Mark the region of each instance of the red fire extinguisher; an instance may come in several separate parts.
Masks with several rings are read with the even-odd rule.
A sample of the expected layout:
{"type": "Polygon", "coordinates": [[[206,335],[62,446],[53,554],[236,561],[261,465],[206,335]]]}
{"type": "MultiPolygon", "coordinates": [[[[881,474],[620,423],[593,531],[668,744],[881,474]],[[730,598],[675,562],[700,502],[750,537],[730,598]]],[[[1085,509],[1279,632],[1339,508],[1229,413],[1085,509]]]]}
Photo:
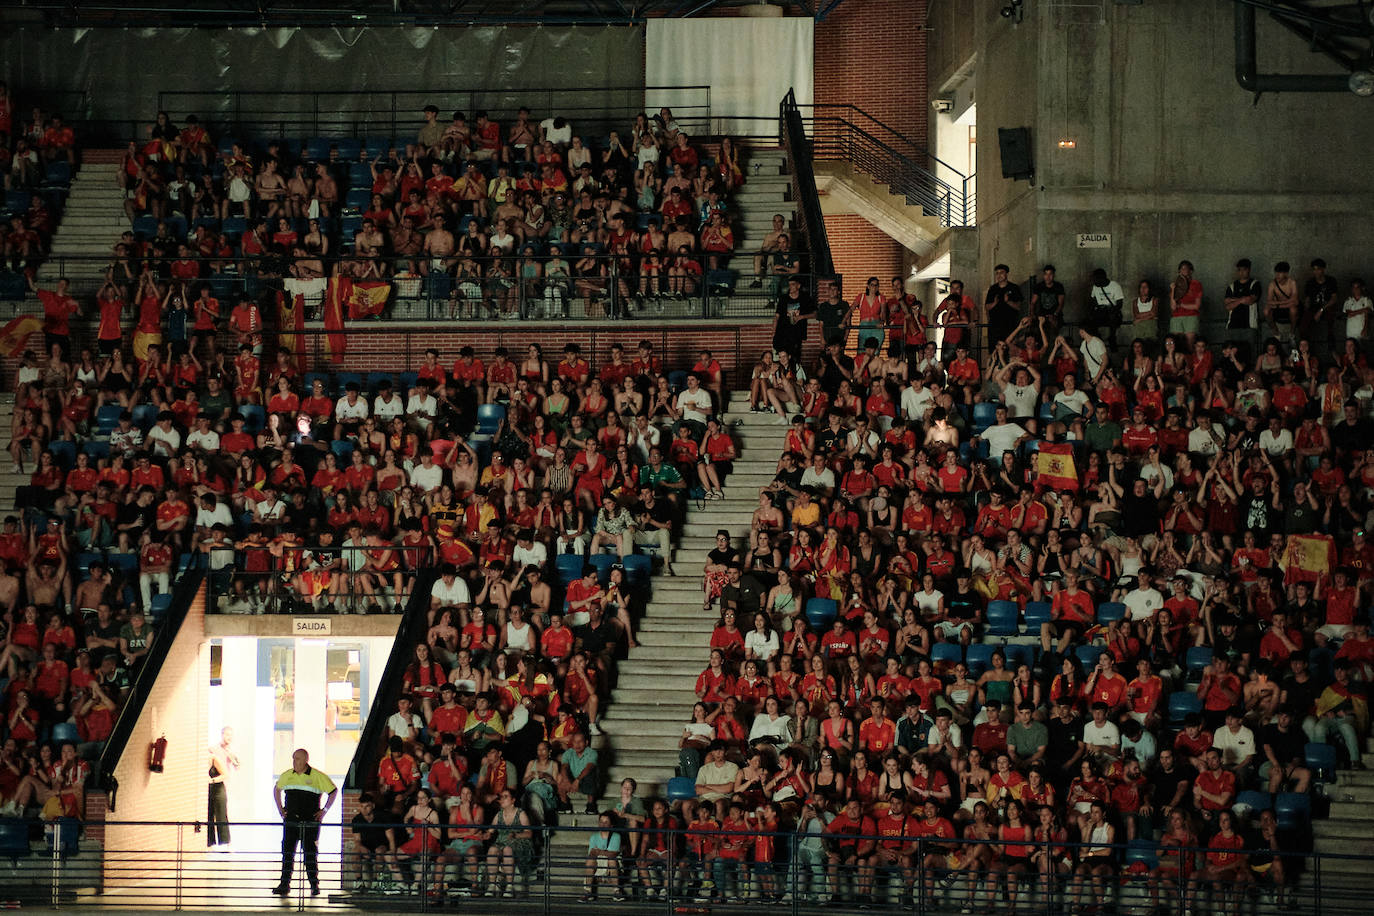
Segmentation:
{"type": "Polygon", "coordinates": [[[166,753],[167,741],[164,734],[149,745],[148,767],[151,772],[158,773],[162,773],[164,769],[164,761],[166,753]]]}

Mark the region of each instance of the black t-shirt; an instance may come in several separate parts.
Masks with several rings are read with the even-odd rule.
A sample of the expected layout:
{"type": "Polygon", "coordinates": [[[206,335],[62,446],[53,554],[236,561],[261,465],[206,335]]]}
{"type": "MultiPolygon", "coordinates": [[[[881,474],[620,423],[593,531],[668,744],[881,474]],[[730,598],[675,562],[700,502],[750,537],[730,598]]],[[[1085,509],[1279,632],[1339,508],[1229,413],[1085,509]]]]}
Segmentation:
{"type": "Polygon", "coordinates": [[[817,318],[827,329],[838,329],[848,308],[848,304],[842,299],[832,301],[821,301],[817,307],[817,318]]]}
{"type": "Polygon", "coordinates": [[[778,321],[773,340],[775,348],[784,349],[803,343],[806,339],[809,319],[815,315],[816,309],[805,292],[800,292],[795,298],[786,293],[781,296],[776,307],[778,321]]]}
{"type": "Polygon", "coordinates": [[[1338,286],[1336,280],[1328,275],[1324,280],[1319,282],[1315,277],[1309,278],[1304,287],[1303,297],[1309,308],[1314,312],[1319,309],[1332,306],[1336,302],[1338,295],[1338,286]]]}
{"type": "Polygon", "coordinates": [[[597,654],[608,649],[619,638],[619,630],[612,621],[604,619],[600,625],[594,627],[590,623],[574,629],[574,636],[580,640],[582,649],[593,655],[597,654]]]}
{"type": "MultiPolygon", "coordinates": [[[[1165,772],[1161,767],[1155,770],[1150,781],[1152,806],[1157,810],[1172,802],[1180,783],[1189,783],[1197,776],[1191,765],[1177,760],[1172,772],[1165,772]]],[[[1190,794],[1185,792],[1182,804],[1187,805],[1190,800],[1190,794]]]]}
{"type": "Polygon", "coordinates": [[[1082,720],[1076,717],[1066,723],[1057,717],[1051,717],[1047,724],[1049,739],[1046,751],[1047,758],[1055,768],[1061,767],[1077,750],[1082,738],[1082,720]]]}
{"type": "Polygon", "coordinates": [[[1263,749],[1272,749],[1274,757],[1281,763],[1285,764],[1304,759],[1306,737],[1299,728],[1292,724],[1286,732],[1281,731],[1276,724],[1271,724],[1261,730],[1259,743],[1263,754],[1268,752],[1263,749]]]}
{"type": "Polygon", "coordinates": [[[1267,491],[1259,494],[1248,494],[1241,497],[1239,505],[1242,514],[1241,523],[1243,528],[1254,531],[1257,537],[1257,541],[1268,535],[1270,531],[1274,526],[1274,514],[1271,503],[1271,496],[1267,491]]]}
{"type": "Polygon", "coordinates": [[[1004,340],[1011,332],[1019,321],[1024,297],[1019,285],[1008,282],[1004,287],[993,283],[988,289],[985,298],[990,329],[989,334],[994,341],[1004,340]]]}
{"type": "Polygon", "coordinates": [[[853,358],[841,353],[832,358],[831,353],[827,352],[821,355],[817,376],[824,391],[832,397],[837,393],[841,382],[852,376],[854,365],[853,358]]]}
{"type": "Polygon", "coordinates": [[[671,524],[674,520],[674,512],[672,504],[667,499],[657,499],[652,507],[645,507],[642,503],[639,508],[639,514],[647,514],[653,522],[671,524]]]}
{"type": "Polygon", "coordinates": [[[1138,536],[1158,532],[1158,503],[1153,493],[1148,488],[1144,497],[1138,497],[1132,492],[1127,492],[1121,501],[1124,534],[1138,536]]]}
{"type": "Polygon", "coordinates": [[[956,591],[947,596],[945,601],[946,613],[949,619],[953,621],[971,620],[975,618],[982,605],[982,598],[978,593],[971,590],[967,592],[960,592],[956,591]]]}
{"type": "Polygon", "coordinates": [[[842,428],[834,430],[828,426],[817,434],[816,440],[818,450],[826,454],[841,450],[845,447],[849,430],[842,428]]]}
{"type": "Polygon", "coordinates": [[[1032,289],[1032,300],[1034,304],[1034,315],[1039,316],[1059,315],[1062,311],[1059,297],[1065,296],[1065,287],[1057,280],[1047,286],[1042,280],[1036,282],[1032,289]]]}
{"type": "Polygon", "coordinates": [[[1330,433],[1333,445],[1337,448],[1343,450],[1364,449],[1374,438],[1374,422],[1362,417],[1353,424],[1346,422],[1344,418],[1332,426],[1330,433]]]}
{"type": "MultiPolygon", "coordinates": [[[[1260,284],[1256,279],[1252,278],[1246,281],[1237,280],[1228,285],[1225,291],[1224,298],[1243,298],[1249,296],[1255,296],[1257,304],[1261,293],[1260,284]]],[[[1228,313],[1227,328],[1233,330],[1244,330],[1252,328],[1250,317],[1251,311],[1257,307],[1253,304],[1238,306],[1228,313]]]]}
{"type": "Polygon", "coordinates": [[[1300,682],[1290,673],[1283,678],[1280,686],[1286,696],[1285,702],[1295,710],[1297,718],[1304,717],[1312,712],[1317,697],[1321,692],[1322,688],[1318,685],[1315,679],[1309,676],[1305,681],[1300,682]]]}
{"type": "Polygon", "coordinates": [[[780,471],[776,474],[774,479],[783,483],[783,485],[791,489],[800,489],[801,480],[805,470],[799,468],[795,468],[789,471],[785,469],[780,471]]]}
{"type": "Polygon", "coordinates": [[[351,824],[351,830],[358,838],[359,844],[366,849],[374,851],[388,845],[387,828],[374,820],[369,820],[360,813],[354,815],[351,824]]]}

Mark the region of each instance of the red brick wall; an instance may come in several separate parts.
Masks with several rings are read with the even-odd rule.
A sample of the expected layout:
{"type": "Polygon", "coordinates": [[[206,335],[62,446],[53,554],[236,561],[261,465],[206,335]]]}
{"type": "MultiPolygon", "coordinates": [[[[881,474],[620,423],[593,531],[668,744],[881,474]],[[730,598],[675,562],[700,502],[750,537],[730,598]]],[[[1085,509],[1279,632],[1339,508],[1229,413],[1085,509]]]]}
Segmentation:
{"type": "Polygon", "coordinates": [[[869,276],[878,276],[885,292],[891,277],[904,275],[902,246],[861,217],[847,214],[825,216],[827,235],[836,271],[843,277],[843,291],[845,298],[852,300],[863,288],[864,283],[869,276]]]}
{"type": "Polygon", "coordinates": [[[814,99],[817,104],[853,104],[923,147],[926,142],[928,103],[926,64],[926,0],[864,0],[844,3],[815,28],[814,40],[814,99]]]}

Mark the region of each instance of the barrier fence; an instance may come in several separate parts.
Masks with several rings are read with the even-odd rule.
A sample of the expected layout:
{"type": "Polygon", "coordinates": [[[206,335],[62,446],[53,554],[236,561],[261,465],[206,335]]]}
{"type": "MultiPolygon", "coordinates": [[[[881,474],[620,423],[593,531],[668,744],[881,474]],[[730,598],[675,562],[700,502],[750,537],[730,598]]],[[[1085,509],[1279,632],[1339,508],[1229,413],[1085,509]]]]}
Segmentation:
{"type": "MultiPolygon", "coordinates": [[[[292,881],[283,897],[295,910],[335,908],[425,911],[454,906],[505,907],[549,913],[593,899],[643,912],[702,913],[768,904],[795,914],[829,908],[925,913],[979,910],[1053,914],[1116,906],[1118,912],[1201,912],[1333,914],[1365,913],[1372,857],[1255,846],[1249,833],[1241,850],[1188,846],[1162,847],[1152,839],[1090,846],[1072,842],[984,842],[919,836],[920,821],[908,819],[910,834],[791,832],[764,833],[719,829],[655,831],[621,825],[603,830],[584,816],[576,827],[532,823],[512,831],[492,823],[462,828],[386,823],[378,813],[378,850],[367,852],[348,823],[287,825],[318,839],[318,895],[312,893],[303,848],[294,851],[292,881]],[[610,854],[595,855],[592,846],[611,846],[610,854]]],[[[226,827],[234,845],[211,851],[205,822],[108,821],[89,823],[0,820],[0,857],[13,860],[0,903],[26,906],[168,908],[178,910],[257,908],[271,903],[282,876],[282,822],[216,824],[216,835],[226,827]]],[[[545,807],[536,792],[524,793],[537,821],[545,807]]]]}

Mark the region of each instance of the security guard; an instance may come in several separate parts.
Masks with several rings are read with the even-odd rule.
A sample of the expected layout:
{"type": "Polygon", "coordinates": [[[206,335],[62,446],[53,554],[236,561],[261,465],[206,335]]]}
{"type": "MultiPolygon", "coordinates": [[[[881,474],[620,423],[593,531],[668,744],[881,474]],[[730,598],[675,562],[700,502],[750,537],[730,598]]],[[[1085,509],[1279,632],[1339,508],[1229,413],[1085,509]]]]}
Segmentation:
{"type": "Polygon", "coordinates": [[[289,894],[294,859],[297,842],[303,847],[306,871],[313,897],[320,893],[317,863],[319,824],[335,800],[338,790],[328,775],[310,766],[308,751],[298,748],[292,755],[292,768],[281,774],[274,788],[274,801],[284,821],[282,852],[281,879],[272,892],[282,897],[289,894]]]}

